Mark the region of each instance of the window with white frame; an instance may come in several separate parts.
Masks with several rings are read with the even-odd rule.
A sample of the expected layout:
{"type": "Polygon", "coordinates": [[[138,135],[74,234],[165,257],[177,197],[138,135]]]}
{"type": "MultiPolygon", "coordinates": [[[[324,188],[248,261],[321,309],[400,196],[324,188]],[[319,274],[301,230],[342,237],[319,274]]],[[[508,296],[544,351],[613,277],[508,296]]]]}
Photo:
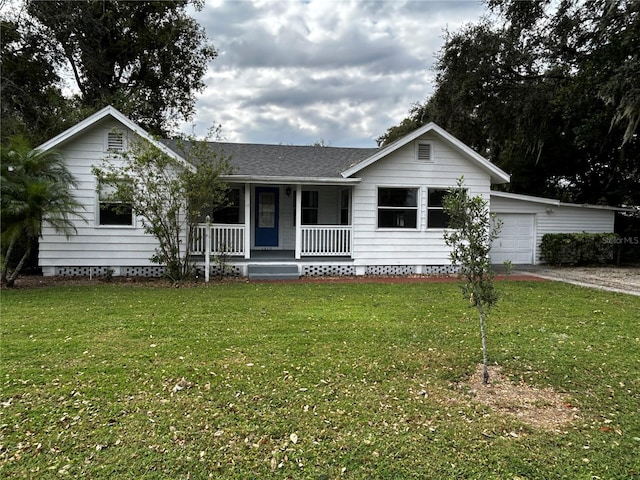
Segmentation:
{"type": "Polygon", "coordinates": [[[227,202],[224,207],[218,209],[210,213],[210,217],[214,223],[223,224],[239,224],[241,216],[240,213],[241,208],[240,201],[240,188],[230,188],[227,193],[227,202]]]}
{"type": "Polygon", "coordinates": [[[351,191],[347,189],[342,189],[340,192],[340,206],[339,215],[340,225],[350,225],[351,221],[350,215],[351,209],[351,191]]]}
{"type": "Polygon", "coordinates": [[[448,194],[450,189],[434,188],[428,188],[427,219],[427,228],[448,228],[450,219],[448,214],[444,212],[443,201],[444,196],[448,194]]]}
{"type": "Polygon", "coordinates": [[[418,225],[418,188],[379,187],[377,206],[378,228],[401,228],[416,229],[418,225]]]}
{"type": "Polygon", "coordinates": [[[116,196],[116,187],[111,185],[100,184],[98,188],[98,201],[97,224],[101,226],[133,226],[133,213],[131,205],[120,201],[116,196]]]}
{"type": "Polygon", "coordinates": [[[302,225],[318,225],[318,207],[319,203],[318,196],[318,191],[302,191],[302,225]]]}

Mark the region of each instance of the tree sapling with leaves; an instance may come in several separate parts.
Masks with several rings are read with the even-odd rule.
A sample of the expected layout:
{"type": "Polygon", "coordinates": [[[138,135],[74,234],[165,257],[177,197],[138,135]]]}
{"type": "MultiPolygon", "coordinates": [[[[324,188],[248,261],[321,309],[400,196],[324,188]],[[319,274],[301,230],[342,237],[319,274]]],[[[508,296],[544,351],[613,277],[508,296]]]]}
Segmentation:
{"type": "Polygon", "coordinates": [[[192,240],[203,213],[226,205],[228,187],[219,177],[230,172],[228,160],[211,150],[207,142],[192,140],[178,142],[185,163],[161,150],[146,140],[137,139],[132,141],[126,151],[112,154],[100,168],[96,167],[92,170],[98,179],[99,187],[106,185],[112,187],[114,200],[132,210],[134,214],[141,217],[145,232],[154,236],[159,244],[151,261],[166,267],[165,274],[174,283],[186,278],[193,272],[190,261],[192,240]]]}
{"type": "Polygon", "coordinates": [[[483,383],[487,384],[489,379],[487,355],[485,322],[489,311],[498,301],[498,295],[493,282],[496,273],[492,269],[489,255],[492,243],[498,236],[501,227],[500,223],[493,220],[489,212],[488,202],[480,196],[470,197],[467,190],[464,186],[464,179],[460,178],[455,188],[451,189],[443,199],[444,210],[450,217],[449,225],[450,229],[444,232],[444,239],[447,246],[451,247],[450,257],[452,264],[459,267],[460,288],[464,299],[469,301],[470,305],[477,309],[479,315],[481,339],[483,354],[483,383]]]}

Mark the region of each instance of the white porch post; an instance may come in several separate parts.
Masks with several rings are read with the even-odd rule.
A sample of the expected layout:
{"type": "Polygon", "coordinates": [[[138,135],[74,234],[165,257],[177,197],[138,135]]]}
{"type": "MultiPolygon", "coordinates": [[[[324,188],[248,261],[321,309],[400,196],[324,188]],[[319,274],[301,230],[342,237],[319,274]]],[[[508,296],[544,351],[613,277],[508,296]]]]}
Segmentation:
{"type": "Polygon", "coordinates": [[[244,217],[245,221],[244,244],[244,259],[250,259],[251,237],[251,224],[252,226],[251,217],[251,184],[246,183],[244,189],[244,217]]]}
{"type": "Polygon", "coordinates": [[[205,282],[208,283],[210,279],[210,268],[211,246],[211,219],[208,214],[206,217],[205,243],[204,249],[205,271],[205,282]]]}
{"type": "Polygon", "coordinates": [[[295,225],[295,259],[301,259],[302,241],[302,228],[301,224],[302,216],[302,185],[297,183],[296,188],[296,192],[295,225]]]}

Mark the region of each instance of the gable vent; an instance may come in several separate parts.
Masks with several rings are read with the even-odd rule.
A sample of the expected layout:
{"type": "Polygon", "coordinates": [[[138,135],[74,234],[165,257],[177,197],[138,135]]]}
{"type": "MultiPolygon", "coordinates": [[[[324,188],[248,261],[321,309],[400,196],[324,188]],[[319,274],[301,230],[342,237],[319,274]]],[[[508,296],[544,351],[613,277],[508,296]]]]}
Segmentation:
{"type": "Polygon", "coordinates": [[[418,143],[417,150],[417,160],[420,162],[433,162],[432,155],[432,145],[429,143],[418,143]]]}
{"type": "Polygon", "coordinates": [[[108,132],[107,137],[107,149],[111,151],[124,151],[124,136],[122,132],[108,132]]]}

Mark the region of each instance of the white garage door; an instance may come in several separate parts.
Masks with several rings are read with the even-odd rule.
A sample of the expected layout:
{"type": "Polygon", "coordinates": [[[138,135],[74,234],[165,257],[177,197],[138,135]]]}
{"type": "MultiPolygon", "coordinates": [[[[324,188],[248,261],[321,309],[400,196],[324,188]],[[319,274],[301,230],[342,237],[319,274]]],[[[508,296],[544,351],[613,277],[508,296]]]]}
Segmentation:
{"type": "Polygon", "coordinates": [[[496,217],[502,221],[502,228],[499,236],[492,245],[491,258],[493,264],[500,264],[508,260],[515,264],[533,264],[534,228],[534,214],[497,214],[496,217]]]}

